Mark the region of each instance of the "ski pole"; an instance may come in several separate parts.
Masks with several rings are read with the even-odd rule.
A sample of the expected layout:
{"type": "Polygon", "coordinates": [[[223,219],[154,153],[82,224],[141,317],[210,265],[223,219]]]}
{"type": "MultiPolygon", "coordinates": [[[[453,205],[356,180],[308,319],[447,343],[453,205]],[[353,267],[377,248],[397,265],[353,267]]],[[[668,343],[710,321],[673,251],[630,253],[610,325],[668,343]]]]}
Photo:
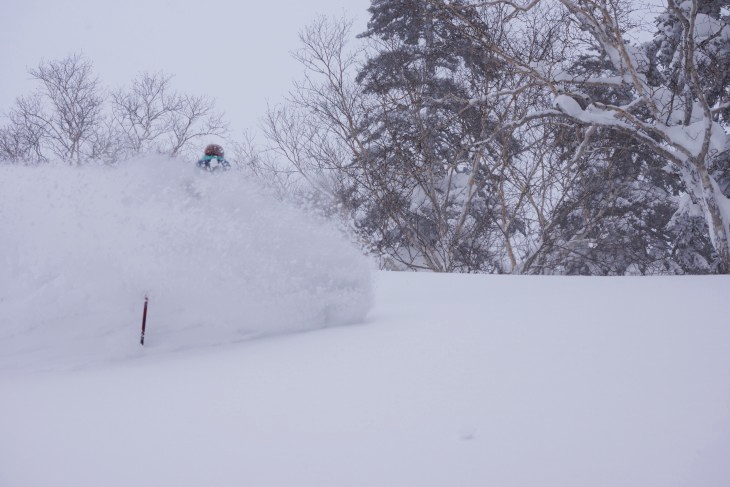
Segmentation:
{"type": "Polygon", "coordinates": [[[143,314],[142,323],[141,334],[141,338],[140,342],[142,346],[144,346],[145,330],[146,326],[146,322],[148,303],[148,297],[146,294],[145,296],[143,314]]]}

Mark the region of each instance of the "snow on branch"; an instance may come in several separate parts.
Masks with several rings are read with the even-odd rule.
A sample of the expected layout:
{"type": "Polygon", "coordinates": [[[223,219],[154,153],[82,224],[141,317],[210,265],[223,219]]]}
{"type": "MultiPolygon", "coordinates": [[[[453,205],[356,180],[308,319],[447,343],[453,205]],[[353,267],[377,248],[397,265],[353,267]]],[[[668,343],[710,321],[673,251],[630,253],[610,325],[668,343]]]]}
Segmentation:
{"type": "Polygon", "coordinates": [[[521,12],[525,12],[530,10],[539,4],[541,0],[532,0],[530,3],[522,4],[512,1],[496,0],[479,2],[471,6],[474,7],[503,6],[511,7],[513,9],[504,19],[505,22],[509,21],[521,12]]]}

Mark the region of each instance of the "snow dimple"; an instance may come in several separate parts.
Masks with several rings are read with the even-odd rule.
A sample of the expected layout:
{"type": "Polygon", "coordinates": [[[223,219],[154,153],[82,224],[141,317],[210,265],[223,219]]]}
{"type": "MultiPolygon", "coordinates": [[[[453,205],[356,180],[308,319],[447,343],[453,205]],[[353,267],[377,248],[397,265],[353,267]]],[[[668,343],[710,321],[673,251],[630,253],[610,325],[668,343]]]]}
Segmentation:
{"type": "Polygon", "coordinates": [[[131,161],[116,168],[0,167],[0,316],[0,367],[39,363],[66,365],[138,355],[139,332],[144,294],[150,297],[146,349],[168,350],[223,343],[254,336],[292,332],[361,321],[370,306],[371,294],[368,262],[336,230],[270,198],[234,170],[221,176],[202,173],[177,161],[157,158],[131,161]]]}

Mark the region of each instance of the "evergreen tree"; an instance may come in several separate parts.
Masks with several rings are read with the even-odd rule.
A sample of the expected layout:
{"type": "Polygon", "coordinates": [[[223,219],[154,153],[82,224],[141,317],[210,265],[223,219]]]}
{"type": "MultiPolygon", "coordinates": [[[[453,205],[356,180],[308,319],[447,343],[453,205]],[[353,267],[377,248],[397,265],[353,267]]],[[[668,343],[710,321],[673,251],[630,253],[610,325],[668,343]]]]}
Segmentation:
{"type": "Polygon", "coordinates": [[[440,271],[489,271],[485,233],[490,231],[489,213],[494,205],[481,161],[489,156],[490,146],[479,146],[477,142],[495,129],[488,111],[469,103],[475,94],[463,80],[477,81],[494,76],[494,67],[485,62],[475,70],[472,45],[447,23],[437,17],[434,8],[427,2],[407,0],[374,0],[370,9],[372,17],[367,30],[362,36],[374,40],[377,52],[363,67],[357,78],[365,93],[373,97],[372,111],[366,123],[368,171],[375,181],[360,224],[363,231],[380,236],[375,247],[394,250],[395,260],[411,268],[423,267],[440,271]]]}
{"type": "MultiPolygon", "coordinates": [[[[668,168],[667,162],[648,147],[609,128],[597,128],[588,149],[575,167],[576,184],[569,188],[556,214],[554,223],[545,237],[549,243],[532,265],[531,272],[541,272],[592,275],[706,273],[712,271],[713,253],[706,229],[694,218],[677,215],[678,208],[683,208],[682,185],[668,168]]],[[[607,105],[624,106],[630,103],[632,94],[627,86],[595,85],[585,84],[581,89],[584,104],[597,103],[607,105]]],[[[603,74],[615,71],[603,55],[580,55],[568,72],[573,79],[594,79],[603,74]]],[[[577,149],[578,139],[574,138],[565,156],[572,157],[577,149]]],[[[643,117],[650,121],[650,115],[644,112],[643,117]]]]}

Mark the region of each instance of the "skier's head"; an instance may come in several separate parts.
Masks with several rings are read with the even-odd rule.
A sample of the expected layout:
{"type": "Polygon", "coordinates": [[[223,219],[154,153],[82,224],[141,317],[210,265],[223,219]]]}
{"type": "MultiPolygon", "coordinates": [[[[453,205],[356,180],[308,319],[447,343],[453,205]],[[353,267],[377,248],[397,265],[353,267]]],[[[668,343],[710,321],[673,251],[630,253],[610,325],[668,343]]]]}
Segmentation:
{"type": "Polygon", "coordinates": [[[205,155],[208,156],[213,156],[224,157],[224,152],[223,148],[219,145],[215,144],[209,144],[205,149],[205,155]]]}

